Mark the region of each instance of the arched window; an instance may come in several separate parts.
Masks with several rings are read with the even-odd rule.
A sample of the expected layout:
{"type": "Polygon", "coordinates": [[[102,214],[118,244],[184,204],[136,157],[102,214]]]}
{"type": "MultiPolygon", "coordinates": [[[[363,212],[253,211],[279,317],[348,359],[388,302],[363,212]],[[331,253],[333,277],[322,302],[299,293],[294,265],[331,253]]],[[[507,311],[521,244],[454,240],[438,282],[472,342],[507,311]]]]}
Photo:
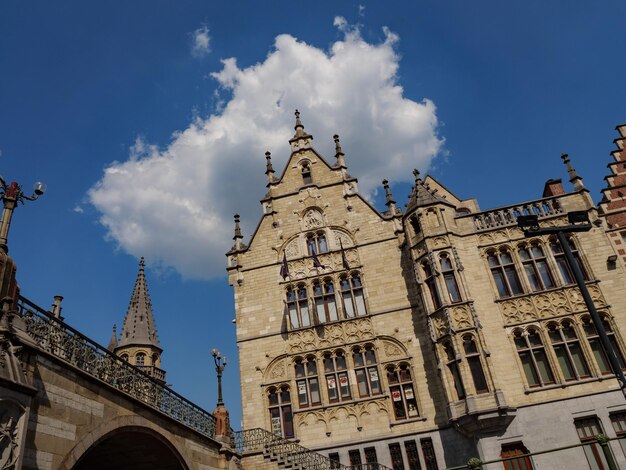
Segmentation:
{"type": "Polygon", "coordinates": [[[311,326],[311,323],[309,311],[307,291],[305,285],[299,285],[295,288],[291,287],[287,288],[287,303],[289,314],[290,323],[292,328],[306,327],[311,326]]]}
{"type": "Polygon", "coordinates": [[[459,302],[461,301],[461,297],[458,285],[456,279],[453,266],[451,261],[448,255],[444,253],[440,257],[441,270],[448,295],[449,299],[451,303],[459,302]]]}
{"type": "Polygon", "coordinates": [[[288,386],[282,386],[279,390],[274,387],[268,390],[268,399],[272,433],[276,435],[288,438],[294,437],[294,432],[292,411],[290,393],[288,386]]]}
{"type": "Polygon", "coordinates": [[[129,358],[128,354],[123,354],[119,357],[123,360],[127,362],[128,362],[129,358]]]}
{"type": "Polygon", "coordinates": [[[449,369],[453,379],[456,392],[458,400],[464,399],[466,395],[461,375],[458,366],[457,359],[455,354],[454,349],[449,341],[446,341],[443,345],[444,351],[446,355],[448,369],[449,369]]]}
{"type": "Polygon", "coordinates": [[[146,356],[145,354],[140,352],[141,353],[137,353],[135,357],[135,365],[140,366],[144,366],[145,364],[145,360],[146,356]]]}
{"type": "Polygon", "coordinates": [[[442,304],[441,300],[431,266],[427,260],[422,263],[422,269],[424,273],[425,277],[425,283],[428,289],[434,308],[436,309],[440,308],[442,304]]]}
{"type": "Polygon", "coordinates": [[[484,393],[489,391],[488,385],[484,374],[480,354],[472,335],[465,335],[463,338],[463,346],[465,355],[472,377],[476,393],[484,393]]]}
{"type": "Polygon", "coordinates": [[[519,249],[519,253],[524,269],[528,281],[532,290],[537,291],[555,287],[553,277],[546,260],[546,257],[542,248],[538,243],[533,243],[528,246],[524,246],[519,249]]]}
{"type": "Polygon", "coordinates": [[[337,311],[334,286],[332,280],[326,278],[323,282],[317,281],[313,285],[314,299],[317,318],[319,323],[324,323],[338,320],[338,315],[337,311]]]}
{"type": "Polygon", "coordinates": [[[153,366],[157,366],[158,361],[159,357],[156,353],[152,355],[152,364],[153,366]]]}
{"type": "Polygon", "coordinates": [[[358,273],[353,273],[350,277],[344,276],[340,279],[340,283],[344,314],[347,319],[366,314],[362,282],[358,273]]]}
{"type": "Polygon", "coordinates": [[[307,235],[307,246],[308,254],[312,255],[314,251],[317,254],[324,253],[328,253],[328,246],[326,238],[324,232],[317,232],[315,233],[311,233],[307,235]]]}
{"type": "Polygon", "coordinates": [[[515,295],[522,294],[523,292],[513,260],[509,252],[505,249],[498,253],[494,252],[490,252],[487,257],[490,268],[500,297],[508,297],[515,295]]]}
{"type": "Polygon", "coordinates": [[[363,347],[355,347],[353,350],[353,358],[355,370],[355,374],[360,397],[368,397],[374,395],[382,394],[382,389],[380,384],[376,356],[374,349],[372,345],[367,345],[363,347]]]}
{"type": "Polygon", "coordinates": [[[554,376],[551,370],[539,332],[533,328],[529,328],[525,334],[518,330],[514,334],[514,339],[517,351],[520,358],[527,381],[530,387],[538,387],[555,383],[554,376]]]}
{"type": "MultiPolygon", "coordinates": [[[[613,374],[612,369],[596,329],[589,315],[582,318],[583,328],[588,341],[601,374],[613,374]]],[[[602,319],[604,328],[620,365],[623,371],[626,369],[626,364],[622,353],[618,345],[613,331],[610,324],[604,316],[602,319]]]]}
{"type": "Polygon", "coordinates": [[[318,376],[316,361],[315,356],[309,356],[304,360],[299,358],[295,360],[295,373],[298,392],[298,400],[300,408],[303,408],[321,404],[318,376]]]}
{"type": "Polygon", "coordinates": [[[414,215],[409,218],[410,225],[411,225],[415,234],[416,235],[417,235],[421,232],[421,228],[418,217],[415,213],[414,215]]]}
{"type": "Polygon", "coordinates": [[[402,364],[399,367],[393,366],[387,366],[387,377],[390,387],[390,392],[392,400],[395,418],[398,420],[419,416],[415,394],[410,371],[408,364],[402,364]]]}
{"type": "Polygon", "coordinates": [[[324,356],[324,370],[326,381],[328,396],[330,402],[337,402],[351,399],[351,394],[348,376],[346,358],[343,351],[339,350],[332,354],[327,352],[324,356]]]}
{"type": "Polygon", "coordinates": [[[572,323],[566,319],[560,325],[553,323],[548,326],[548,332],[552,346],[556,354],[560,368],[566,381],[578,380],[590,376],[589,368],[582,352],[579,341],[572,323]]]}
{"type": "MultiPolygon", "coordinates": [[[[558,239],[554,238],[550,242],[550,246],[561,275],[564,284],[572,284],[576,282],[572,271],[571,270],[562,247],[560,244],[558,239]]],[[[571,237],[567,239],[574,258],[578,265],[582,273],[584,280],[589,280],[589,278],[583,264],[578,251],[571,237]]]]}
{"type": "Polygon", "coordinates": [[[303,184],[306,185],[312,184],[312,177],[310,167],[308,162],[304,162],[301,167],[301,172],[303,180],[303,184]]]}

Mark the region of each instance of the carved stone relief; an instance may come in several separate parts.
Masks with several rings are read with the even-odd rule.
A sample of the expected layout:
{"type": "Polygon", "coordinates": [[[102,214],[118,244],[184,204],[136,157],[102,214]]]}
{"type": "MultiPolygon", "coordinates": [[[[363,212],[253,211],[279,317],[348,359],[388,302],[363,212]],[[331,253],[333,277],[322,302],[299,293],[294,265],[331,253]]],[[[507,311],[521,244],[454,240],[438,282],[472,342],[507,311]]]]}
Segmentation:
{"type": "MultiPolygon", "coordinates": [[[[577,287],[567,287],[556,291],[533,294],[520,298],[506,300],[499,303],[502,314],[507,325],[521,323],[563,315],[565,313],[580,311],[587,309],[583,299],[577,287]]],[[[592,284],[589,288],[590,294],[597,308],[606,307],[606,302],[598,286],[592,284]]]]}
{"type": "Polygon", "coordinates": [[[285,252],[287,259],[292,259],[301,256],[301,252],[300,241],[298,237],[297,237],[288,243],[285,249],[285,252]]]}
{"type": "Polygon", "coordinates": [[[23,410],[19,405],[11,401],[5,400],[0,400],[0,469],[7,470],[16,468],[17,463],[20,453],[19,444],[20,446],[20,434],[21,434],[23,410]]]}
{"type": "Polygon", "coordinates": [[[449,313],[453,321],[453,324],[456,329],[470,328],[474,326],[472,320],[472,316],[468,305],[460,305],[449,309],[449,313]]]}
{"type": "Polygon", "coordinates": [[[287,346],[288,353],[292,354],[351,343],[373,338],[372,326],[370,318],[358,318],[353,320],[317,326],[317,327],[299,331],[298,330],[289,332],[287,346]]]}
{"type": "Polygon", "coordinates": [[[286,368],[285,359],[281,359],[276,362],[268,368],[268,371],[266,375],[269,381],[272,381],[277,379],[281,379],[286,377],[286,368]]]}
{"type": "Polygon", "coordinates": [[[303,225],[306,230],[317,228],[324,226],[324,219],[322,214],[319,210],[315,209],[309,209],[305,214],[303,218],[303,225]]]}
{"type": "Polygon", "coordinates": [[[389,414],[387,403],[385,399],[379,398],[371,400],[365,401],[345,405],[328,407],[323,409],[314,410],[303,412],[297,412],[296,417],[296,426],[303,427],[322,423],[326,426],[326,430],[330,431],[329,427],[333,421],[338,421],[343,422],[351,418],[355,420],[356,426],[361,426],[361,420],[366,415],[374,415],[380,413],[389,414]]]}
{"type": "Polygon", "coordinates": [[[332,230],[332,238],[334,241],[334,248],[338,250],[342,244],[342,246],[345,248],[343,249],[353,246],[352,239],[348,235],[341,231],[337,230],[332,230]],[[341,240],[341,245],[340,244],[341,240]]]}
{"type": "Polygon", "coordinates": [[[384,352],[387,358],[393,358],[402,356],[406,356],[406,352],[402,350],[400,346],[391,341],[387,340],[383,340],[382,343],[384,352]]]}

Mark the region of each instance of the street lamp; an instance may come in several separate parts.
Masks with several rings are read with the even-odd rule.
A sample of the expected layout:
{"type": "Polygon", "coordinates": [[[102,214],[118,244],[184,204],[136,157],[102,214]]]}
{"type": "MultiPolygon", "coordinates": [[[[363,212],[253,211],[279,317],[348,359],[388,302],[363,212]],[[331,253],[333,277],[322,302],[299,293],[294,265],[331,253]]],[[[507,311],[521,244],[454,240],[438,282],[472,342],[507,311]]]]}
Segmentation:
{"type": "Polygon", "coordinates": [[[222,356],[220,352],[214,347],[211,352],[214,359],[217,374],[218,384],[218,397],[217,406],[223,406],[224,404],[222,396],[222,373],[225,368],[227,364],[227,360],[226,356],[222,356]]]}
{"type": "Polygon", "coordinates": [[[33,201],[44,194],[46,188],[44,183],[39,182],[35,183],[32,195],[28,196],[23,193],[21,185],[16,182],[11,182],[9,185],[0,175],[0,196],[3,202],[3,206],[2,217],[0,221],[0,248],[4,253],[8,253],[8,245],[7,247],[9,229],[13,212],[18,202],[24,203],[24,200],[33,201]]]}
{"type": "Polygon", "coordinates": [[[604,350],[624,396],[626,397],[626,381],[615,351],[607,335],[602,321],[594,305],[584,279],[583,274],[577,260],[574,257],[565,233],[586,232],[592,228],[586,211],[572,211],[567,214],[569,225],[554,227],[540,228],[537,215],[522,215],[517,217],[518,225],[522,230],[526,237],[530,237],[539,235],[556,234],[565,256],[566,261],[575,279],[600,339],[604,350]]]}

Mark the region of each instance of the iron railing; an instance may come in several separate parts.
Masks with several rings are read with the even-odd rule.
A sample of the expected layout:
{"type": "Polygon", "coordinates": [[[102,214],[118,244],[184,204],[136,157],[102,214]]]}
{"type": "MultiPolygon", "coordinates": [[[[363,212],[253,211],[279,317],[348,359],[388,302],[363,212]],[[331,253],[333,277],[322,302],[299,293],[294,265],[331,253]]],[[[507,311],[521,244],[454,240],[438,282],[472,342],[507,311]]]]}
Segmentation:
{"type": "Polygon", "coordinates": [[[65,361],[83,372],[140,401],[184,425],[208,437],[214,437],[215,429],[215,419],[211,414],[180,395],[156,379],[151,377],[140,369],[123,360],[105,348],[25,298],[20,296],[17,309],[25,322],[27,332],[38,344],[41,349],[52,355],[65,361]]]}
{"type": "Polygon", "coordinates": [[[565,213],[557,197],[549,197],[511,206],[502,207],[482,212],[471,214],[475,227],[476,231],[484,231],[506,226],[517,225],[517,217],[521,215],[536,215],[540,219],[565,213]]]}
{"type": "Polygon", "coordinates": [[[281,437],[261,428],[255,428],[246,430],[234,432],[232,436],[236,451],[241,455],[251,452],[260,452],[285,463],[304,470],[325,470],[330,469],[353,470],[391,470],[390,468],[378,463],[370,463],[351,466],[347,466],[331,460],[329,457],[311,450],[294,442],[281,437]]]}

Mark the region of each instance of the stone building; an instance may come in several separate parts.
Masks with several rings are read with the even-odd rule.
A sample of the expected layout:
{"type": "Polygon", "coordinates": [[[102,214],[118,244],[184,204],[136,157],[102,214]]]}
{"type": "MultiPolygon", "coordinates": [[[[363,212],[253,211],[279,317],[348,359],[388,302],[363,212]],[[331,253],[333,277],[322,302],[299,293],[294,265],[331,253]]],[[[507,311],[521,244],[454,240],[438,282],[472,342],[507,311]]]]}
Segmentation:
{"type": "MultiPolygon", "coordinates": [[[[586,211],[592,224],[591,230],[568,235],[569,243],[622,366],[626,349],[626,286],[623,263],[626,234],[623,218],[624,164],[623,125],[603,202],[598,210],[567,156],[563,156],[574,189],[566,191],[560,179],[547,181],[543,195],[535,200],[482,211],[476,200],[459,198],[435,179],[415,173],[415,183],[405,210],[399,208],[384,180],[387,211],[380,213],[359,193],[357,179],[349,175],[338,135],[333,163],[315,151],[296,111],[295,136],[289,141],[292,153],[281,176],[276,175],[267,152],[267,192],[261,201],[263,215],[247,246],[244,242],[236,215],[235,244],[227,254],[229,282],[233,286],[240,365],[244,429],[265,428],[348,465],[375,461],[396,469],[440,469],[466,463],[473,456],[485,461],[576,444],[602,432],[613,438],[626,430],[626,401],[612,372],[558,239],[547,235],[528,237],[517,227],[516,216],[537,213],[541,226],[567,225],[567,212],[586,211]]],[[[534,468],[584,468],[604,458],[597,444],[532,457],[534,468]]],[[[619,440],[610,443],[616,462],[626,465],[619,440]]],[[[532,468],[530,459],[519,459],[520,468],[532,468]]]]}

